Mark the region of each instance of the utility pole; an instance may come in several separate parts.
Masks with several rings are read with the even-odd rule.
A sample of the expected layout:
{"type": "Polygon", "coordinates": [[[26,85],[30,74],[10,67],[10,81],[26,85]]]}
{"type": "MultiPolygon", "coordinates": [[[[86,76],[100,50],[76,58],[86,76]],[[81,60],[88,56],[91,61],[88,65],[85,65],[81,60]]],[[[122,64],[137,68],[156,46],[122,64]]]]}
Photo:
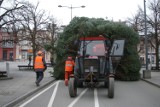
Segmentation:
{"type": "Polygon", "coordinates": [[[148,70],[148,45],[147,47],[148,43],[148,40],[147,31],[146,18],[146,0],[144,0],[144,13],[145,27],[145,48],[146,52],[145,50],[146,60],[146,70],[148,70]]]}
{"type": "Polygon", "coordinates": [[[146,0],[144,0],[144,13],[145,27],[145,47],[146,53],[145,51],[146,59],[146,70],[143,70],[143,78],[148,79],[152,78],[151,77],[151,72],[152,71],[148,70],[148,45],[147,47],[148,43],[147,44],[148,40],[147,35],[147,31],[146,18],[146,0]]]}

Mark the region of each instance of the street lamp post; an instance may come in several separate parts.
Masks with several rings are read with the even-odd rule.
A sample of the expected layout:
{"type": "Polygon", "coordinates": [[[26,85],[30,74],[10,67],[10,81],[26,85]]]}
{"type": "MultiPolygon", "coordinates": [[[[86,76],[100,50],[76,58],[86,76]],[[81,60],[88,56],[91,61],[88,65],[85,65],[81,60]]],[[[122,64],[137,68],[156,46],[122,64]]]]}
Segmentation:
{"type": "Polygon", "coordinates": [[[146,53],[145,51],[146,57],[146,70],[143,70],[143,78],[148,79],[152,78],[151,77],[151,72],[152,71],[148,70],[148,45],[147,47],[148,43],[147,31],[146,18],[146,0],[144,0],[144,13],[145,27],[145,45],[146,53]]]}
{"type": "Polygon", "coordinates": [[[66,7],[70,9],[71,9],[71,21],[72,19],[72,9],[77,8],[85,8],[85,6],[84,5],[76,7],[71,6],[73,5],[69,6],[65,6],[59,5],[57,6],[61,8],[62,7],[66,7]]]}
{"type": "Polygon", "coordinates": [[[145,51],[146,57],[146,70],[148,70],[148,46],[147,48],[148,42],[147,32],[146,19],[146,0],[144,0],[144,13],[145,27],[145,45],[146,53],[145,51]]]}

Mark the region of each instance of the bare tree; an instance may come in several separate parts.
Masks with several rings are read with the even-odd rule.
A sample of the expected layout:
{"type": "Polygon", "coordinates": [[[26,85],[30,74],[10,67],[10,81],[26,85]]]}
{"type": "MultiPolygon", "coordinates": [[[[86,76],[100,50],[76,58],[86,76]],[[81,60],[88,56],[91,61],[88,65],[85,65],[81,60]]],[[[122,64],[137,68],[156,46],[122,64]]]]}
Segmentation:
{"type": "MultiPolygon", "coordinates": [[[[133,28],[135,32],[140,33],[144,32],[145,29],[144,24],[144,13],[140,6],[138,6],[138,9],[136,14],[131,17],[133,18],[128,18],[126,22],[129,23],[127,24],[133,28]]],[[[137,48],[137,52],[140,53],[142,50],[143,52],[144,47],[140,46],[140,48],[137,48]]],[[[144,41],[144,38],[141,38],[142,41],[144,41]]]]}
{"type": "Polygon", "coordinates": [[[147,23],[148,23],[150,30],[149,28],[149,33],[154,37],[155,45],[156,62],[156,69],[160,68],[159,67],[159,48],[160,40],[159,38],[160,34],[159,36],[160,30],[160,0],[153,0],[149,2],[149,4],[148,9],[149,9],[151,14],[147,16],[148,20],[147,23]]]}
{"type": "Polygon", "coordinates": [[[136,14],[135,15],[134,14],[132,18],[128,18],[126,22],[134,29],[137,33],[140,32],[144,31],[144,17],[143,10],[139,7],[138,6],[138,10],[136,14]]]}
{"type": "Polygon", "coordinates": [[[55,53],[56,51],[56,42],[58,38],[58,34],[59,28],[57,24],[56,25],[56,20],[54,18],[50,18],[50,20],[51,24],[50,22],[47,28],[48,32],[50,32],[51,39],[49,40],[51,41],[47,41],[49,42],[45,45],[45,49],[49,52],[51,53],[51,57],[50,60],[52,65],[53,65],[55,53]]]}
{"type": "Polygon", "coordinates": [[[17,20],[14,15],[16,13],[14,13],[16,10],[24,8],[22,4],[16,0],[13,2],[15,3],[12,3],[10,7],[3,7],[2,5],[4,1],[5,0],[1,0],[0,3],[0,10],[2,13],[0,15],[0,30],[3,26],[15,23],[17,20]]]}
{"type": "Polygon", "coordinates": [[[17,36],[18,30],[18,26],[15,24],[19,21],[20,21],[18,17],[16,15],[17,10],[19,10],[23,8],[25,8],[21,3],[16,0],[0,0],[0,12],[1,10],[0,17],[0,30],[8,33],[9,36],[7,40],[0,39],[0,45],[3,45],[3,43],[8,42],[10,45],[10,43],[12,44],[13,42],[14,46],[18,41],[17,36]]]}
{"type": "Polygon", "coordinates": [[[19,40],[27,40],[31,46],[33,51],[33,55],[34,59],[36,55],[36,51],[37,51],[43,47],[46,42],[47,44],[47,42],[50,38],[48,34],[48,32],[46,32],[46,26],[48,23],[49,16],[47,16],[45,11],[43,10],[39,10],[38,7],[39,3],[38,2],[36,6],[33,6],[35,5],[28,3],[30,2],[24,2],[23,4],[26,8],[27,9],[23,9],[19,10],[18,15],[20,16],[22,21],[21,20],[20,24],[22,28],[20,33],[19,34],[19,40]]]}
{"type": "MultiPolygon", "coordinates": [[[[156,69],[160,68],[159,67],[159,49],[160,39],[159,35],[160,31],[160,0],[150,0],[152,1],[148,2],[148,12],[146,12],[150,14],[147,14],[147,27],[148,43],[155,49],[156,59],[156,69]]],[[[139,9],[136,15],[131,19],[127,21],[131,23],[130,24],[136,32],[144,32],[145,27],[144,26],[144,14],[143,10],[139,7],[139,9]]]]}

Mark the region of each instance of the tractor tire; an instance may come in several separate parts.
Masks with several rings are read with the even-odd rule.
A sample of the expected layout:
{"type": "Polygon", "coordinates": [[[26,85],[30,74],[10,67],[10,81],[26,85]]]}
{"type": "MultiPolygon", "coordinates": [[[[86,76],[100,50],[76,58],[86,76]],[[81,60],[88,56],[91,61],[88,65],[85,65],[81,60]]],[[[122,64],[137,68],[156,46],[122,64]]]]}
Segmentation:
{"type": "Polygon", "coordinates": [[[113,98],[114,96],[114,78],[113,77],[109,77],[109,81],[107,82],[109,82],[108,87],[108,96],[109,98],[113,98]]]}
{"type": "Polygon", "coordinates": [[[77,95],[77,88],[76,79],[73,77],[72,76],[69,80],[68,89],[69,89],[69,93],[70,97],[76,97],[77,95]]]}

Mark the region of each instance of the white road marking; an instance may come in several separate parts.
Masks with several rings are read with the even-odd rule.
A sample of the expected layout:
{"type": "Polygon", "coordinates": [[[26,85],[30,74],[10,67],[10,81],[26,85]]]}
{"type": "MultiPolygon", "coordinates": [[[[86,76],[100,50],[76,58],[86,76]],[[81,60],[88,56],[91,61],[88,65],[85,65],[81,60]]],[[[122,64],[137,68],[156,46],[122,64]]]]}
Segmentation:
{"type": "Polygon", "coordinates": [[[55,83],[51,85],[47,88],[37,94],[33,97],[27,101],[25,102],[21,105],[18,107],[23,107],[29,103],[36,98],[49,89],[58,83],[60,81],[55,82],[55,83]]]}
{"type": "Polygon", "coordinates": [[[57,91],[58,87],[60,81],[59,81],[55,84],[57,84],[53,92],[53,93],[49,102],[48,107],[52,107],[52,105],[54,101],[57,91]]]}
{"type": "Polygon", "coordinates": [[[97,89],[94,89],[94,95],[95,107],[99,107],[98,97],[97,93],[97,89]]]}
{"type": "Polygon", "coordinates": [[[67,107],[73,107],[73,106],[82,96],[88,89],[89,88],[85,89],[74,101],[67,107]]]}

